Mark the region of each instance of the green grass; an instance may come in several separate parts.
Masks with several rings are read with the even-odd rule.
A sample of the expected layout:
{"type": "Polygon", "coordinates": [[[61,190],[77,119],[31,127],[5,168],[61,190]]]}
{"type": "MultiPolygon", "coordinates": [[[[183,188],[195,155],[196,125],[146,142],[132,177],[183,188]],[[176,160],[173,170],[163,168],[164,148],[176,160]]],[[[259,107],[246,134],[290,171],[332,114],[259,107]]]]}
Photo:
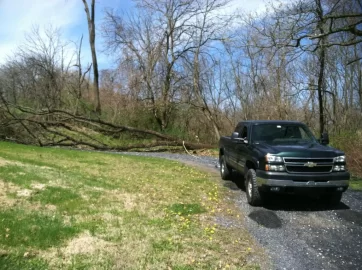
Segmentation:
{"type": "Polygon", "coordinates": [[[16,269],[27,270],[44,270],[48,269],[48,265],[44,260],[24,257],[24,255],[23,254],[19,255],[12,255],[0,254],[0,269],[5,270],[12,270],[16,269]]]}
{"type": "Polygon", "coordinates": [[[352,188],[354,190],[362,191],[362,179],[360,178],[356,178],[352,177],[350,181],[350,188],[352,188]]]}
{"type": "Polygon", "coordinates": [[[58,245],[67,239],[74,236],[79,231],[76,227],[69,225],[65,225],[60,217],[56,215],[52,216],[45,215],[37,212],[25,212],[24,210],[12,209],[11,209],[0,212],[0,218],[2,226],[0,230],[0,244],[5,247],[30,247],[42,249],[48,248],[54,245],[58,245]]]}
{"type": "Polygon", "coordinates": [[[29,187],[29,184],[33,182],[34,181],[42,183],[47,182],[47,178],[43,177],[42,176],[39,172],[39,169],[36,169],[32,167],[29,168],[21,167],[18,165],[7,165],[5,166],[1,166],[0,169],[0,174],[5,181],[13,183],[23,187],[29,187]]]}
{"type": "Polygon", "coordinates": [[[173,161],[153,158],[28,146],[0,142],[0,228],[0,269],[180,269],[199,269],[222,268],[228,266],[232,269],[254,269],[258,266],[247,263],[248,257],[259,258],[263,256],[246,231],[241,228],[243,218],[230,200],[223,199],[227,190],[218,181],[211,179],[209,174],[173,161]],[[235,223],[235,228],[225,227],[215,221],[223,217],[235,223]],[[25,257],[21,254],[33,254],[29,257],[25,257]],[[6,250],[6,254],[2,255],[1,250],[6,250]]]}
{"type": "Polygon", "coordinates": [[[178,215],[183,216],[189,215],[198,214],[206,212],[206,210],[199,204],[174,204],[169,207],[168,208],[169,211],[178,215]]]}
{"type": "MultiPolygon", "coordinates": [[[[361,167],[362,161],[362,136],[358,132],[352,131],[346,131],[337,135],[331,136],[331,141],[330,145],[345,152],[347,163],[348,170],[355,176],[362,177],[362,165],[361,167]]],[[[354,183],[352,183],[352,187],[355,187],[354,183]]]]}
{"type": "Polygon", "coordinates": [[[83,206],[85,202],[78,194],[68,189],[60,187],[56,187],[48,186],[43,190],[39,191],[30,198],[34,201],[38,201],[45,205],[49,204],[56,205],[59,211],[75,212],[79,208],[83,206]]]}
{"type": "Polygon", "coordinates": [[[180,243],[175,243],[169,240],[165,240],[167,239],[163,240],[158,240],[152,243],[152,248],[157,251],[161,252],[166,251],[175,251],[182,250],[182,244],[180,243]]]}

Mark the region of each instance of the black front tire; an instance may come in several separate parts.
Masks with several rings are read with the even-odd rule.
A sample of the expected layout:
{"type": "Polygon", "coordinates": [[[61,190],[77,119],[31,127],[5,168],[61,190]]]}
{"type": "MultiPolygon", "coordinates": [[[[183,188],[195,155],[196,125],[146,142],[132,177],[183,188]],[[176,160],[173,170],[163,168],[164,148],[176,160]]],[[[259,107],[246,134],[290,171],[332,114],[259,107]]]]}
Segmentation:
{"type": "Polygon", "coordinates": [[[232,168],[226,164],[225,158],[223,154],[219,159],[220,167],[220,174],[222,179],[225,180],[230,180],[232,175],[232,168]]]}
{"type": "Polygon", "coordinates": [[[256,173],[254,169],[249,169],[246,174],[245,181],[246,194],[248,203],[253,206],[257,206],[262,204],[262,199],[261,194],[259,191],[256,180],[256,173]]]}

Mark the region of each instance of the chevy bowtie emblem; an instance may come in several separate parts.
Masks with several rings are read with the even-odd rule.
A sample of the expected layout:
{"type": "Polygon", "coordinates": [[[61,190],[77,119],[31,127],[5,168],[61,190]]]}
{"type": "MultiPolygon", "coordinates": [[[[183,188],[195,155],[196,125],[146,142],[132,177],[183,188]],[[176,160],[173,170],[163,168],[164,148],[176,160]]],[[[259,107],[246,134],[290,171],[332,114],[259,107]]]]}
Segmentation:
{"type": "Polygon", "coordinates": [[[317,166],[317,164],[313,162],[308,162],[303,165],[310,168],[317,166]]]}

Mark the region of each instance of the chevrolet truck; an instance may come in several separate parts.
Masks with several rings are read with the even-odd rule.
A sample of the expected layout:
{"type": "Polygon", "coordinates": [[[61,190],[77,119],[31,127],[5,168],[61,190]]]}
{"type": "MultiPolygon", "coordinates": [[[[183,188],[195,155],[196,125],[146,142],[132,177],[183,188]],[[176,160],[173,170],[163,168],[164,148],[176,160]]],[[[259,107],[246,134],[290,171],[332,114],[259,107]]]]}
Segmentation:
{"type": "Polygon", "coordinates": [[[291,121],[271,121],[244,121],[239,123],[230,137],[221,137],[219,144],[219,158],[221,178],[225,180],[230,179],[234,170],[244,175],[245,189],[248,203],[253,206],[261,205],[270,193],[315,193],[323,200],[331,206],[339,205],[343,193],[349,186],[350,175],[346,167],[346,158],[343,152],[329,146],[329,137],[327,133],[323,133],[321,138],[317,140],[307,126],[301,122],[291,121]]]}

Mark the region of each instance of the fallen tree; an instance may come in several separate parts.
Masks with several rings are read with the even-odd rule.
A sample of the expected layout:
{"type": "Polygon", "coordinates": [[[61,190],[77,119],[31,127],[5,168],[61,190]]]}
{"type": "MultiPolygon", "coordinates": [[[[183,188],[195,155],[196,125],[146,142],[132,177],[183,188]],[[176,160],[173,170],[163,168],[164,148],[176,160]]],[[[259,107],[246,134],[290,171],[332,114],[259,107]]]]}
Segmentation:
{"type": "Polygon", "coordinates": [[[105,121],[98,117],[94,118],[78,115],[68,111],[60,109],[45,109],[37,110],[30,108],[9,103],[2,97],[1,116],[2,114],[0,125],[4,131],[1,138],[27,144],[36,144],[40,146],[84,147],[96,150],[111,151],[133,151],[141,149],[157,148],[166,150],[170,147],[184,147],[190,150],[203,149],[209,149],[215,147],[211,145],[187,141],[182,139],[152,130],[138,128],[122,125],[118,125],[105,121]],[[137,137],[141,139],[147,139],[147,142],[134,142],[129,144],[123,144],[121,138],[118,145],[111,144],[99,139],[99,135],[106,136],[113,138],[127,132],[131,136],[137,137]]]}

